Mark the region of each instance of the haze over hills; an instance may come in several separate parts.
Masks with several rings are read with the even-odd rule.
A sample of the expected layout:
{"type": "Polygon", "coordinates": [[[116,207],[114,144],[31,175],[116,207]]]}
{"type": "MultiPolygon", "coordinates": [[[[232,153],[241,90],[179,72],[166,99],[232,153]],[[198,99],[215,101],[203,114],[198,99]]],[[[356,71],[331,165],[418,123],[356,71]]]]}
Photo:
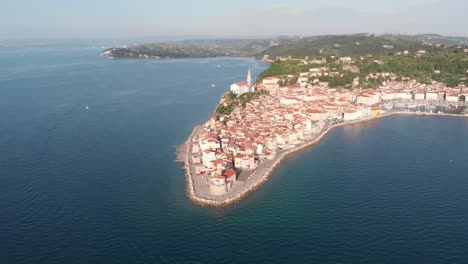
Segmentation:
{"type": "Polygon", "coordinates": [[[385,34],[378,35],[362,33],[347,35],[329,35],[305,37],[299,36],[288,36],[266,39],[199,39],[175,41],[167,41],[141,45],[116,47],[104,50],[103,55],[114,58],[191,58],[224,56],[241,57],[255,57],[259,59],[264,58],[266,54],[271,59],[287,56],[297,57],[325,55],[348,56],[352,55],[375,54],[394,52],[400,52],[404,50],[412,51],[424,48],[439,49],[442,45],[453,46],[468,46],[468,37],[455,37],[432,34],[411,35],[385,34]]]}

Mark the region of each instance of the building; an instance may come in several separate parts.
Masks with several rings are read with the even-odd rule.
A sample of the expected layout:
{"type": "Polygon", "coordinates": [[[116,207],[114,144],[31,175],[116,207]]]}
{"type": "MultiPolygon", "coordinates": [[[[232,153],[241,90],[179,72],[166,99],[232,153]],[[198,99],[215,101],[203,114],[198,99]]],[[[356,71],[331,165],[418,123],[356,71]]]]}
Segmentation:
{"type": "Polygon", "coordinates": [[[343,120],[346,121],[356,120],[360,118],[361,116],[361,112],[356,110],[348,110],[344,112],[343,116],[343,120]]]}
{"type": "Polygon", "coordinates": [[[425,93],[423,92],[418,92],[414,94],[414,99],[417,100],[425,100],[425,93]]]}
{"type": "Polygon", "coordinates": [[[230,86],[230,91],[237,95],[239,95],[250,92],[250,90],[246,83],[244,82],[236,82],[230,86]]]}
{"type": "Polygon", "coordinates": [[[210,192],[211,194],[219,196],[223,195],[227,193],[226,178],[226,177],[221,175],[217,175],[210,178],[210,192]]]}
{"type": "Polygon", "coordinates": [[[426,95],[426,100],[429,101],[434,101],[438,100],[438,93],[436,92],[427,92],[426,95]]]}
{"type": "Polygon", "coordinates": [[[457,102],[459,101],[459,97],[461,97],[457,94],[447,94],[446,97],[446,101],[451,102],[457,102]]]}
{"type": "Polygon", "coordinates": [[[361,94],[361,95],[357,97],[357,104],[372,105],[373,105],[379,102],[380,100],[380,96],[377,94],[370,93],[368,94],[361,94]]]}
{"type": "Polygon", "coordinates": [[[254,92],[255,90],[255,86],[252,85],[252,80],[250,67],[247,74],[247,82],[242,82],[244,81],[233,83],[230,87],[230,91],[237,95],[240,95],[245,93],[254,92]]]}

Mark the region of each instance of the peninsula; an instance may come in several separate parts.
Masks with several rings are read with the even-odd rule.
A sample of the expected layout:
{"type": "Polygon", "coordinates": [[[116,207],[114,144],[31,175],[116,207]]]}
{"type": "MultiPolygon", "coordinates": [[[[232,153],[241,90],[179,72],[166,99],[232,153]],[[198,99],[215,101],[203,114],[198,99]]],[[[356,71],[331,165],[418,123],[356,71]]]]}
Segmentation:
{"type": "Polygon", "coordinates": [[[422,49],[413,52],[409,51],[377,57],[372,55],[355,57],[333,56],[324,57],[278,58],[254,83],[249,69],[246,80],[232,84],[229,91],[224,94],[212,117],[206,122],[196,127],[185,143],[179,147],[177,160],[184,163],[188,196],[197,204],[211,206],[224,206],[239,200],[263,184],[275,168],[289,154],[319,142],[328,132],[337,127],[376,119],[396,114],[435,115],[450,115],[468,117],[466,97],[468,93],[467,79],[468,67],[468,49],[460,47],[455,50],[445,50],[449,55],[443,58],[453,58],[450,54],[456,54],[456,61],[428,64],[437,55],[422,49]],[[416,62],[417,67],[411,71],[411,64],[403,71],[393,66],[396,61],[416,62]],[[421,65],[429,68],[420,70],[421,65]]]}

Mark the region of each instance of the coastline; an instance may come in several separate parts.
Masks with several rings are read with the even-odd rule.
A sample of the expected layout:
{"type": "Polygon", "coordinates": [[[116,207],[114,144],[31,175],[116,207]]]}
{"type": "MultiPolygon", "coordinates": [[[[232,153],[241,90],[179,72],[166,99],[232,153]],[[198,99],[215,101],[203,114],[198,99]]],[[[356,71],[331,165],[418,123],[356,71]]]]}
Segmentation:
{"type": "MultiPolygon", "coordinates": [[[[187,195],[191,201],[200,206],[219,207],[227,206],[243,199],[249,194],[257,189],[267,181],[276,168],[288,155],[320,142],[322,138],[335,128],[350,125],[371,121],[377,120],[396,115],[436,116],[440,116],[463,117],[468,118],[468,115],[452,114],[424,113],[408,112],[393,112],[389,113],[385,113],[377,116],[371,116],[367,118],[340,123],[328,127],[311,140],[305,141],[301,144],[282,152],[272,160],[272,164],[263,171],[261,177],[252,183],[246,186],[239,192],[235,195],[229,198],[221,200],[208,199],[208,198],[196,195],[194,179],[191,170],[190,155],[191,145],[193,138],[202,127],[199,125],[195,127],[185,143],[185,150],[184,165],[187,195]]],[[[257,172],[257,169],[250,174],[253,175],[257,172]]]]}

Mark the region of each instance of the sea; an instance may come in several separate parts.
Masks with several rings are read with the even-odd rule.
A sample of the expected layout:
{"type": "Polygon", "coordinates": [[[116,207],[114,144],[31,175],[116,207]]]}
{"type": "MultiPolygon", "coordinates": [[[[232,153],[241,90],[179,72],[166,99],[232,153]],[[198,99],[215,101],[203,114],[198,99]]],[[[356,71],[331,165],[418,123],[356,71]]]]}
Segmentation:
{"type": "Polygon", "coordinates": [[[468,119],[458,117],[398,116],[334,129],[318,144],[289,156],[261,188],[236,204],[223,208],[199,207],[187,198],[182,164],[174,162],[176,146],[184,142],[196,125],[208,120],[221,95],[228,90],[231,83],[245,79],[249,66],[255,77],[269,66],[250,58],[168,59],[161,60],[109,59],[100,56],[102,47],[66,45],[11,46],[0,48],[0,263],[10,264],[97,263],[401,263],[468,263],[468,119]]]}

